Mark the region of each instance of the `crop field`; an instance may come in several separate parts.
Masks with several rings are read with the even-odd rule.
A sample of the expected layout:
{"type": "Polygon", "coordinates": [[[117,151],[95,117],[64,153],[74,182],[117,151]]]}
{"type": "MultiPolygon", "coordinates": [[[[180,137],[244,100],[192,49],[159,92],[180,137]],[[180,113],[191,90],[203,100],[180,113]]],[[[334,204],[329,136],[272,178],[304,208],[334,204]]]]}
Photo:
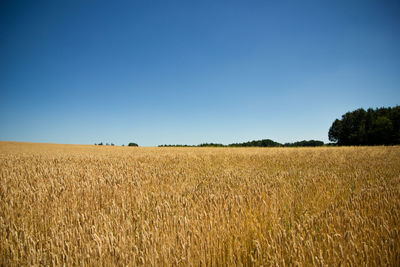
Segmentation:
{"type": "Polygon", "coordinates": [[[69,266],[134,266],[138,265],[163,266],[283,266],[326,265],[365,266],[400,266],[400,147],[332,147],[310,148],[145,148],[43,144],[0,142],[0,266],[64,265],[69,266]]]}

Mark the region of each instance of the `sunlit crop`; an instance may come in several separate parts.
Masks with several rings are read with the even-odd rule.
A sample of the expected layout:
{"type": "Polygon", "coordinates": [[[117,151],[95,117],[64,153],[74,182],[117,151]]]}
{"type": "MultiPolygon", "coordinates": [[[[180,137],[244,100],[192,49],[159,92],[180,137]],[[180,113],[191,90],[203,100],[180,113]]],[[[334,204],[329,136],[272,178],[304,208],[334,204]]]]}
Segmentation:
{"type": "Polygon", "coordinates": [[[400,147],[257,148],[146,148],[37,144],[0,142],[0,266],[63,265],[125,265],[143,265],[162,266],[169,265],[216,266],[258,265],[300,266],[309,265],[400,266],[400,147]]]}

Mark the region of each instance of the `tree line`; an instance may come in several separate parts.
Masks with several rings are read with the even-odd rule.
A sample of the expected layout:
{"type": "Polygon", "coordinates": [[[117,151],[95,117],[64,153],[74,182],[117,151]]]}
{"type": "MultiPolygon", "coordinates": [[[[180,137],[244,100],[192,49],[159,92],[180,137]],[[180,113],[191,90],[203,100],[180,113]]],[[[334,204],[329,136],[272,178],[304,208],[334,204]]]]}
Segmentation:
{"type": "Polygon", "coordinates": [[[336,119],[332,124],[329,130],[328,135],[330,141],[334,142],[338,145],[395,145],[400,144],[400,106],[392,107],[371,109],[365,110],[361,108],[344,114],[341,119],[336,119]]]}
{"type": "MultiPolygon", "coordinates": [[[[171,145],[159,145],[159,147],[311,147],[337,145],[341,146],[354,145],[400,145],[400,106],[384,108],[386,107],[374,109],[370,108],[366,110],[362,108],[346,113],[340,119],[336,119],[332,124],[328,132],[329,140],[334,143],[324,144],[324,141],[314,140],[306,140],[290,143],[281,144],[270,139],[255,140],[241,143],[234,143],[226,145],[218,143],[202,143],[198,145],[183,145],[179,144],[171,145]]],[[[104,143],[102,142],[94,145],[109,145],[114,146],[114,143],[104,143]]],[[[128,146],[136,147],[139,145],[131,141],[128,146]]]]}
{"type": "MultiPolygon", "coordinates": [[[[94,145],[104,146],[102,145],[109,146],[114,146],[114,144],[112,143],[107,143],[103,144],[103,142],[99,142],[101,143],[95,143],[94,145]]],[[[128,144],[128,146],[137,147],[138,147],[138,144],[132,142],[128,144]]],[[[125,146],[123,143],[121,146],[125,146]]]]}
{"type": "Polygon", "coordinates": [[[247,142],[239,143],[234,143],[226,145],[217,143],[204,143],[197,145],[159,145],[159,147],[308,147],[323,146],[324,142],[323,141],[313,140],[306,141],[306,140],[301,141],[292,143],[286,143],[282,144],[274,141],[270,139],[264,139],[260,140],[255,140],[247,142]]]}
{"type": "Polygon", "coordinates": [[[114,146],[114,144],[112,143],[107,143],[99,142],[101,143],[97,143],[93,144],[95,145],[104,146],[102,145],[109,146],[114,146]]]}

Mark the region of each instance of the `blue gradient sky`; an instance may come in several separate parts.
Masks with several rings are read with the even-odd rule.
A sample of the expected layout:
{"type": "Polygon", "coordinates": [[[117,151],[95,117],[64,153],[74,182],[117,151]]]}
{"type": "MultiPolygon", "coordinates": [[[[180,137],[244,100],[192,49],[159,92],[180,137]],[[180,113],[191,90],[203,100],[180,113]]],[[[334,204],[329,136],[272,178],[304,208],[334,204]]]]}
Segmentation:
{"type": "Polygon", "coordinates": [[[280,142],[289,142],[308,139],[328,140],[327,133],[332,122],[346,112],[359,108],[400,105],[400,1],[375,0],[312,1],[96,1],[2,1],[0,5],[0,140],[88,144],[102,141],[123,144],[133,141],[146,146],[165,144],[198,144],[204,142],[232,143],[267,138],[280,142]]]}

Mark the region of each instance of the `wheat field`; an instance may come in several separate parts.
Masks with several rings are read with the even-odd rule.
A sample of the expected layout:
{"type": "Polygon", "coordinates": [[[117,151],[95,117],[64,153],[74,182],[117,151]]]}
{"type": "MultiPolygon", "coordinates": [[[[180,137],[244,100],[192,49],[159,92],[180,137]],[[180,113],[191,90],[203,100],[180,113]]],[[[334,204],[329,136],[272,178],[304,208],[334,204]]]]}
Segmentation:
{"type": "Polygon", "coordinates": [[[312,148],[141,148],[0,142],[0,266],[64,265],[69,266],[135,266],[139,265],[154,266],[340,266],[400,266],[400,147],[334,147],[312,148]]]}

